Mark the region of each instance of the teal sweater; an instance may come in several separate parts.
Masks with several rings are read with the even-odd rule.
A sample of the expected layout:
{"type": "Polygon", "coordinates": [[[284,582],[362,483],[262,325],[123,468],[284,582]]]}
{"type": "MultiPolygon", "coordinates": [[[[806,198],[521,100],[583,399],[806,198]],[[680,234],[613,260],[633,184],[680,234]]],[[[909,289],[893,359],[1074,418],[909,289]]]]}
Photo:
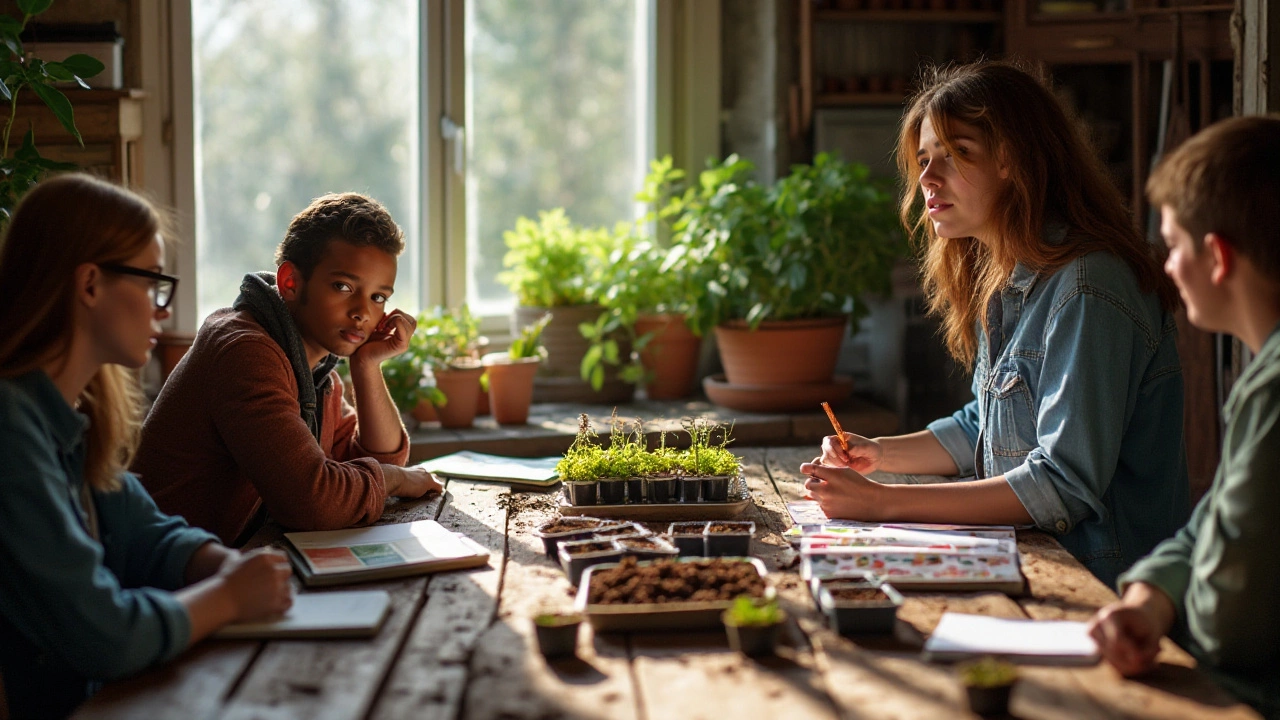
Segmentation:
{"type": "Polygon", "coordinates": [[[1234,388],[1225,407],[1227,424],[1222,457],[1213,485],[1197,506],[1188,524],[1120,578],[1121,589],[1138,580],[1158,587],[1172,599],[1178,613],[1171,636],[1186,648],[1220,683],[1268,717],[1280,719],[1280,326],[1276,327],[1234,388]]]}
{"type": "Polygon", "coordinates": [[[61,717],[70,713],[101,681],[126,676],[179,654],[188,644],[191,623],[184,608],[170,591],[182,586],[188,561],[199,546],[216,539],[207,532],[190,528],[182,519],[161,514],[133,474],[124,474],[120,491],[92,494],[101,541],[92,538],[81,498],[86,449],[83,436],[88,420],[69,407],[49,377],[39,371],[0,381],[0,640],[0,666],[11,715],[15,718],[61,717]]]}

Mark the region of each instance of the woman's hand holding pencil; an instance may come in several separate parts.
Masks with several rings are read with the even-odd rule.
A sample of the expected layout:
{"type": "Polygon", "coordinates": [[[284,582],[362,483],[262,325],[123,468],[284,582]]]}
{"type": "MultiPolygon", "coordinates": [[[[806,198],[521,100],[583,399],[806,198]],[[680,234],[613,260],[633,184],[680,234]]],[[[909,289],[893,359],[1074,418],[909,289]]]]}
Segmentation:
{"type": "Polygon", "coordinates": [[[836,431],[835,435],[825,437],[822,444],[821,464],[835,467],[848,467],[860,473],[868,473],[877,469],[883,460],[883,448],[878,442],[853,434],[844,432],[828,404],[824,402],[822,405],[836,431]]]}

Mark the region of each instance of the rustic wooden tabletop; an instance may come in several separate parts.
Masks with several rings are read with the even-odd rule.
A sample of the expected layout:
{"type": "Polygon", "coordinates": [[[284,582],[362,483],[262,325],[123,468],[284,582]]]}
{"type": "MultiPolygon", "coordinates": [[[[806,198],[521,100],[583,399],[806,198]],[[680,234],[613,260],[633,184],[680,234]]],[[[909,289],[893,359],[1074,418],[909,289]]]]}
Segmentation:
{"type": "MultiPolygon", "coordinates": [[[[945,610],[1022,618],[1083,620],[1116,596],[1048,535],[1019,533],[1022,567],[1031,592],[1017,600],[998,593],[907,594],[894,639],[852,641],[828,630],[799,579],[782,532],[791,524],[784,504],[804,495],[798,465],[813,456],[813,447],[739,449],[755,504],[748,517],[758,524],[752,552],[767,564],[783,605],[793,619],[776,657],[756,662],[730,652],[722,632],[592,635],[585,625],[577,659],[548,663],[538,654],[530,618],[539,610],[571,607],[571,589],[561,570],[545,556],[532,528],[555,515],[555,492],[511,492],[502,485],[450,480],[443,498],[388,504],[383,523],[434,518],[491,549],[488,568],[369,584],[392,594],[393,611],[377,636],[369,640],[203,642],[172,663],[131,680],[108,685],[76,714],[77,718],[407,718],[545,720],[558,718],[695,719],[804,718],[946,718],[970,716],[951,668],[920,660],[919,647],[945,610]]],[[[1010,710],[1017,718],[1258,718],[1251,709],[1235,702],[1194,668],[1193,660],[1166,639],[1160,669],[1140,682],[1122,679],[1109,666],[1024,668],[1010,710]]],[[[280,530],[268,527],[252,544],[278,543],[280,530]]]]}

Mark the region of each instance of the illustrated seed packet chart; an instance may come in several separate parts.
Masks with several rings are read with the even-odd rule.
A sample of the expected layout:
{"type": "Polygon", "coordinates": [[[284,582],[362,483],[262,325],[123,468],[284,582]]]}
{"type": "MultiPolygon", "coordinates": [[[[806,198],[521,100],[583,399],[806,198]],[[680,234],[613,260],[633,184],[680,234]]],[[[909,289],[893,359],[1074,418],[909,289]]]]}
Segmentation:
{"type": "Polygon", "coordinates": [[[1010,526],[970,526],[926,524],[880,524],[827,519],[816,502],[789,503],[788,509],[797,525],[786,532],[788,539],[800,548],[802,576],[807,580],[816,577],[859,576],[867,572],[874,573],[900,589],[963,590],[989,589],[1017,594],[1023,589],[1014,528],[1010,526]]]}

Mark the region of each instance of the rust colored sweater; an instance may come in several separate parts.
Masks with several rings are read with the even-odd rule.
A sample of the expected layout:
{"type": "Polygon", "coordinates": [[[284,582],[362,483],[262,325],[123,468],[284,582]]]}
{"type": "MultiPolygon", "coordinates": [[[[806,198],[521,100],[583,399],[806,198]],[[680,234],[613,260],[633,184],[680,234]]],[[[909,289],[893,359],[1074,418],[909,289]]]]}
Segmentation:
{"type": "Polygon", "coordinates": [[[263,503],[272,519],[293,530],[328,530],[372,523],[382,515],[386,494],[381,463],[403,465],[410,452],[406,433],[396,453],[370,453],[359,444],[356,411],[342,397],[342,383],[334,372],[330,389],[323,396],[323,413],[319,444],[301,417],[297,382],[286,353],[249,313],[223,309],[208,317],[189,351],[168,378],[144,424],[139,448],[132,467],[163,512],[185,517],[190,524],[212,531],[227,545],[238,539],[263,503]]]}

